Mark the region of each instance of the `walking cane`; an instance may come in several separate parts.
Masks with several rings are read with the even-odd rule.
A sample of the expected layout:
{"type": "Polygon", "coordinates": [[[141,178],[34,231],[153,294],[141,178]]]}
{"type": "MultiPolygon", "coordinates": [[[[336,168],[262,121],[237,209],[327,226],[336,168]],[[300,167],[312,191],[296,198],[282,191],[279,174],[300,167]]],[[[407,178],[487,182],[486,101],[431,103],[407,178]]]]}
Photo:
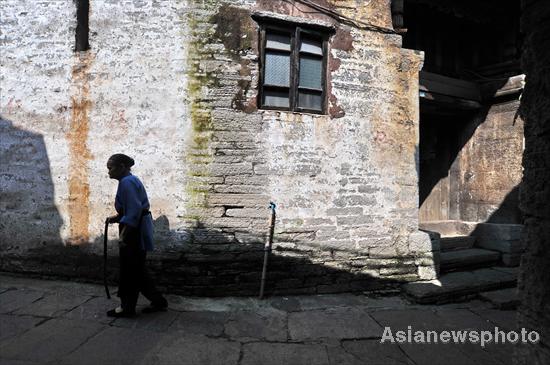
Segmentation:
{"type": "Polygon", "coordinates": [[[276,206],[273,202],[270,202],[269,208],[271,209],[271,212],[269,224],[269,232],[267,240],[264,247],[264,258],[262,272],[259,299],[263,299],[266,278],[267,266],[269,257],[269,253],[271,252],[274,233],[274,230],[276,214],[275,210],[276,206]]]}
{"type": "Polygon", "coordinates": [[[103,280],[107,298],[111,299],[108,286],[107,283],[107,251],[108,229],[109,223],[108,218],[105,221],[104,231],[103,252],[103,280]]]}

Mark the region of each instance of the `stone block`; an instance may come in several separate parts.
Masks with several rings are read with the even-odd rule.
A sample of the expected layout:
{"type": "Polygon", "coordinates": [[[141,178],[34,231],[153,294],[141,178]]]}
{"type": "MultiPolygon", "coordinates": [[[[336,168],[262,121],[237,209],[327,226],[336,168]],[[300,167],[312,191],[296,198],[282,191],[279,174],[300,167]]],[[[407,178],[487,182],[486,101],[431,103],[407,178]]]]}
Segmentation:
{"type": "Polygon", "coordinates": [[[499,261],[501,256],[499,252],[489,250],[473,248],[474,249],[467,249],[445,252],[441,253],[441,269],[446,270],[470,267],[474,266],[487,265],[493,264],[499,261]]]}
{"type": "Polygon", "coordinates": [[[438,232],[442,236],[470,235],[472,231],[476,228],[476,223],[472,222],[466,222],[455,220],[444,220],[442,221],[425,222],[420,224],[420,228],[427,231],[438,232]]]}
{"type": "Polygon", "coordinates": [[[327,209],[326,214],[329,216],[343,216],[358,215],[362,215],[363,211],[363,207],[350,207],[346,208],[333,208],[327,209]]]}
{"type": "Polygon", "coordinates": [[[232,193],[253,194],[259,194],[265,191],[264,187],[256,185],[216,185],[213,189],[214,192],[219,193],[232,193]]]}
{"type": "Polygon", "coordinates": [[[440,241],[434,235],[430,236],[430,234],[422,231],[418,231],[410,234],[408,242],[410,253],[415,254],[428,252],[435,251],[439,251],[440,247],[439,248],[440,241]]]}
{"type": "Polygon", "coordinates": [[[471,236],[453,236],[451,237],[442,237],[440,240],[441,251],[450,251],[460,249],[468,249],[473,247],[475,241],[475,237],[471,236]]]}
{"type": "Polygon", "coordinates": [[[386,276],[403,274],[407,274],[416,273],[417,271],[417,267],[413,265],[412,265],[408,267],[381,267],[379,271],[381,276],[386,276]]]}
{"type": "Polygon", "coordinates": [[[323,241],[328,240],[344,240],[349,239],[349,231],[343,230],[337,231],[339,230],[319,230],[317,231],[316,232],[316,239],[323,241]]]}
{"type": "Polygon", "coordinates": [[[371,206],[376,204],[375,198],[364,195],[349,195],[347,196],[343,196],[339,197],[334,200],[334,205],[338,207],[359,206],[371,206]]]}
{"type": "Polygon", "coordinates": [[[374,221],[374,217],[369,215],[357,215],[355,216],[337,217],[337,225],[342,226],[359,226],[372,224],[374,221]]]}
{"type": "Polygon", "coordinates": [[[486,268],[462,272],[454,272],[441,275],[439,279],[428,281],[423,281],[408,283],[402,286],[405,293],[410,296],[416,301],[420,303],[429,303],[442,302],[462,296],[483,291],[516,285],[517,275],[500,270],[486,268]]]}
{"type": "Polygon", "coordinates": [[[523,225],[513,224],[502,224],[480,223],[472,233],[473,236],[476,237],[476,246],[505,253],[518,253],[524,250],[520,241],[523,225]]]}
{"type": "Polygon", "coordinates": [[[253,170],[251,163],[231,163],[227,164],[221,163],[213,163],[208,165],[208,173],[212,176],[217,176],[240,175],[253,175],[253,170]]]}
{"type": "Polygon", "coordinates": [[[437,278],[439,274],[439,266],[431,265],[429,266],[418,266],[418,274],[419,280],[432,280],[437,279],[437,278]]]}
{"type": "Polygon", "coordinates": [[[368,253],[369,257],[374,258],[393,258],[407,256],[409,255],[408,247],[404,244],[391,243],[393,244],[388,246],[384,246],[372,247],[368,248],[368,253]]]}

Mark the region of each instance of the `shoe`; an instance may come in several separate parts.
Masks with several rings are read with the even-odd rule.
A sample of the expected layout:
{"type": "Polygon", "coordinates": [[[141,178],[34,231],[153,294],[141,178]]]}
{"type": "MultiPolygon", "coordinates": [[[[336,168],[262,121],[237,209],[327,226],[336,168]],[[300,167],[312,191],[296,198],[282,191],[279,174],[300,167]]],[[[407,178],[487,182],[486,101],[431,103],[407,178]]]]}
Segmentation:
{"type": "Polygon", "coordinates": [[[151,313],[159,312],[163,312],[167,311],[167,305],[161,306],[155,305],[151,305],[147,307],[142,309],[142,313],[146,314],[151,313]]]}
{"type": "Polygon", "coordinates": [[[131,312],[122,310],[123,311],[117,311],[116,309],[112,309],[112,310],[107,311],[107,316],[117,318],[130,318],[135,317],[136,314],[135,311],[131,312]]]}

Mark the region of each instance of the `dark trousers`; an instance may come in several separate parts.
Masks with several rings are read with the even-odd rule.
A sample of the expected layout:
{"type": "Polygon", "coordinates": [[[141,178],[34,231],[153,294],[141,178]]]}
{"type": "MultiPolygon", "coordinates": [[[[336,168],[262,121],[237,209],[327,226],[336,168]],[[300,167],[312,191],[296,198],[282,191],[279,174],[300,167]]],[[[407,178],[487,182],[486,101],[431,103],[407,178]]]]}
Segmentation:
{"type": "Polygon", "coordinates": [[[126,242],[122,243],[119,249],[119,263],[120,267],[119,276],[119,286],[118,295],[121,299],[121,305],[124,311],[134,312],[140,291],[154,306],[166,306],[166,300],[156,288],[147,271],[146,264],[146,251],[142,250],[140,246],[140,237],[137,233],[129,236],[126,242]]]}

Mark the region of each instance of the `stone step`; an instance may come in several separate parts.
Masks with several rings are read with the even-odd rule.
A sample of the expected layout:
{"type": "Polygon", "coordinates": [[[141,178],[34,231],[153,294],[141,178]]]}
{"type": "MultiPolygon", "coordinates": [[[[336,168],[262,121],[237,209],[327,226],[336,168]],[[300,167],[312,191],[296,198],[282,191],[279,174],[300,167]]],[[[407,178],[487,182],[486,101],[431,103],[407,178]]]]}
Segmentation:
{"type": "Polygon", "coordinates": [[[500,252],[476,248],[466,249],[443,252],[441,254],[441,272],[456,271],[456,270],[469,269],[475,267],[485,267],[490,266],[496,263],[500,260],[500,252]]]}
{"type": "Polygon", "coordinates": [[[514,288],[509,288],[484,292],[479,294],[480,299],[491,303],[494,308],[501,310],[509,310],[516,309],[520,303],[518,291],[516,287],[512,287],[514,288]]]}
{"type": "Polygon", "coordinates": [[[469,236],[442,236],[440,239],[440,246],[442,252],[450,251],[460,249],[468,249],[473,247],[475,241],[475,237],[469,236]]]}
{"type": "Polygon", "coordinates": [[[481,292],[504,288],[515,287],[517,280],[517,268],[513,268],[491,267],[462,272],[453,272],[441,275],[439,279],[428,281],[420,281],[404,284],[402,287],[403,293],[416,302],[421,304],[434,303],[444,303],[459,300],[465,297],[474,296],[481,292]]]}

